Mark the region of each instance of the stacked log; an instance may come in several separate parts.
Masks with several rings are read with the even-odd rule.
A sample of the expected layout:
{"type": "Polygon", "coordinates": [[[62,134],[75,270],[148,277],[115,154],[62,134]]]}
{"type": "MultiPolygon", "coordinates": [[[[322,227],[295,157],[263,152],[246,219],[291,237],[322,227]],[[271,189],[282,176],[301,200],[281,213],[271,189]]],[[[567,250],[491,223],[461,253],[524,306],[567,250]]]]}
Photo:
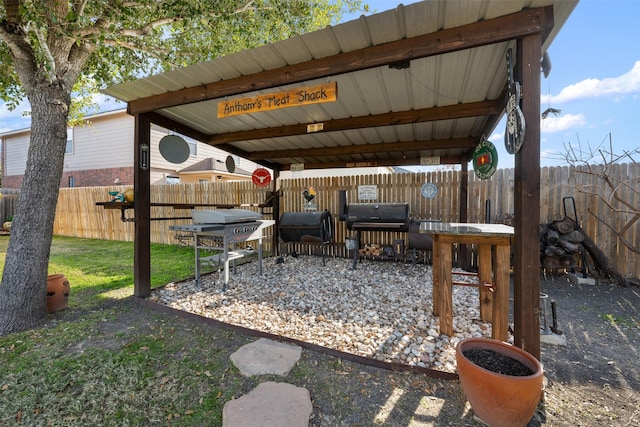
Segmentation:
{"type": "Polygon", "coordinates": [[[583,263],[582,268],[584,273],[602,279],[610,279],[622,286],[628,286],[627,280],[616,269],[613,263],[608,259],[604,253],[576,222],[569,217],[540,226],[540,240],[541,262],[542,267],[546,269],[568,269],[577,267],[577,255],[580,255],[583,263]]]}
{"type": "Polygon", "coordinates": [[[542,267],[548,269],[568,269],[577,267],[577,256],[583,253],[585,249],[582,243],[584,242],[584,233],[576,227],[576,223],[569,218],[565,217],[564,219],[545,224],[540,224],[540,240],[541,262],[542,267]]]}
{"type": "Polygon", "coordinates": [[[382,251],[382,248],[377,244],[366,244],[363,248],[359,250],[359,255],[362,256],[373,256],[377,257],[381,255],[382,251]]]}

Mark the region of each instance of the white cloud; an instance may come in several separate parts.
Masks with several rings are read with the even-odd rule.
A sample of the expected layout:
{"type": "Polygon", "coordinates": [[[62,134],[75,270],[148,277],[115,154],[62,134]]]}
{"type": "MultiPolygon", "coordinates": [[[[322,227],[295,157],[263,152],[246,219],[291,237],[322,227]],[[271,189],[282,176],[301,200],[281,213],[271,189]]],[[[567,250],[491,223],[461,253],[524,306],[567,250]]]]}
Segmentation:
{"type": "Polygon", "coordinates": [[[567,115],[553,116],[548,116],[545,120],[541,120],[540,129],[542,133],[552,133],[578,127],[583,127],[587,122],[584,114],[565,114],[567,115]]]}
{"type": "Polygon", "coordinates": [[[541,99],[541,104],[555,104],[589,98],[593,98],[607,96],[612,96],[617,99],[622,96],[640,93],[640,59],[634,65],[630,71],[618,77],[605,78],[601,80],[597,79],[587,79],[577,83],[568,86],[562,89],[559,94],[554,96],[544,95],[541,99]]]}

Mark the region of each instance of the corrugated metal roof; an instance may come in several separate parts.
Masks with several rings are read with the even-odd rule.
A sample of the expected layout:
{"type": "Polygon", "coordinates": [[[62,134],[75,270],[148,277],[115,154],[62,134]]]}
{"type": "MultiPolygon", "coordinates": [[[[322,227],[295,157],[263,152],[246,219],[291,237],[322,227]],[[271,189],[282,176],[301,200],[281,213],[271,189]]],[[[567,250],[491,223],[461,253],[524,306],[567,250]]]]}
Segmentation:
{"type": "MultiPolygon", "coordinates": [[[[358,162],[375,162],[379,165],[415,164],[422,157],[437,156],[468,161],[473,150],[464,139],[471,138],[478,142],[488,125],[495,124],[501,111],[468,117],[422,121],[418,120],[379,125],[372,120],[371,127],[303,134],[289,134],[283,127],[403,112],[414,112],[424,109],[499,100],[506,87],[506,50],[517,46],[514,39],[487,45],[420,58],[411,59],[409,68],[394,69],[387,64],[365,69],[336,74],[328,70],[325,76],[251,92],[154,109],[160,115],[211,139],[205,142],[216,144],[215,137],[241,131],[282,128],[284,135],[249,138],[226,143],[220,148],[284,170],[293,162],[318,167],[358,162]],[[220,118],[216,114],[218,102],[323,83],[337,81],[338,101],[220,118]],[[421,142],[421,148],[392,150],[388,143],[421,142]],[[361,147],[353,150],[330,150],[335,147],[361,147]],[[428,141],[435,141],[430,149],[428,141]]],[[[154,76],[113,86],[103,92],[130,103],[181,90],[239,78],[382,45],[540,7],[553,5],[554,25],[543,45],[543,53],[577,4],[577,0],[449,0],[445,1],[426,1],[396,8],[279,42],[154,76]]]]}

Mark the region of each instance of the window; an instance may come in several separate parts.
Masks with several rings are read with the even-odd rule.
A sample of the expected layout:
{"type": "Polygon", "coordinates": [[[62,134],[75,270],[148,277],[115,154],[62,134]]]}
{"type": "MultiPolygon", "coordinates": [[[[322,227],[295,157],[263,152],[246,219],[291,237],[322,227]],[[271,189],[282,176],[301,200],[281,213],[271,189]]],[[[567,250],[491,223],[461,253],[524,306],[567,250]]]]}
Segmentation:
{"type": "Polygon", "coordinates": [[[190,154],[190,156],[197,156],[197,142],[189,138],[186,140],[189,146],[190,154]]]}
{"type": "Polygon", "coordinates": [[[69,188],[71,188],[75,187],[75,177],[73,176],[69,176],[69,188]]]}
{"type": "Polygon", "coordinates": [[[73,127],[69,127],[71,128],[67,128],[67,140],[65,150],[65,154],[73,154],[74,150],[73,127]]]}
{"type": "Polygon", "coordinates": [[[179,184],[180,182],[180,178],[177,176],[166,176],[165,179],[166,184],[179,184]]]}

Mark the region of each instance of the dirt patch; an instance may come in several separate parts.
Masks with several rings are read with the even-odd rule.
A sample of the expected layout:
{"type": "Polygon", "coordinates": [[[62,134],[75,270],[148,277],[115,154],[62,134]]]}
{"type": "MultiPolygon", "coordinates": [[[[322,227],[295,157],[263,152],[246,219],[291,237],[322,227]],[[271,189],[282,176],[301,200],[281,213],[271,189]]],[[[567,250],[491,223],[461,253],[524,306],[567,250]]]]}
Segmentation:
{"type": "Polygon", "coordinates": [[[640,355],[640,289],[636,287],[625,288],[607,284],[588,285],[572,283],[564,276],[541,281],[541,291],[556,301],[558,309],[559,328],[567,338],[567,346],[541,345],[541,361],[544,366],[547,384],[544,406],[546,422],[552,425],[591,425],[628,426],[640,424],[640,366],[638,362],[640,355]]]}
{"type": "MultiPolygon", "coordinates": [[[[556,301],[559,327],[568,340],[565,346],[542,344],[541,361],[544,365],[546,386],[545,398],[529,426],[549,425],[554,426],[577,425],[630,426],[640,424],[640,289],[599,284],[594,286],[573,284],[563,276],[541,281],[541,291],[556,301]]],[[[390,371],[345,360],[305,348],[300,361],[287,377],[261,376],[242,380],[236,397],[249,392],[263,381],[283,381],[309,389],[314,403],[310,426],[481,426],[475,419],[458,382],[439,379],[416,373],[390,371]]],[[[132,298],[109,305],[104,325],[90,343],[116,350],[135,334],[148,334],[160,313],[148,304],[140,305],[132,298]]],[[[172,323],[176,334],[206,333],[215,336],[220,335],[218,351],[226,352],[229,356],[241,346],[254,339],[239,332],[229,331],[192,317],[188,319],[162,312],[163,321],[172,323]]],[[[223,385],[230,378],[221,378],[213,381],[223,385]]]]}

